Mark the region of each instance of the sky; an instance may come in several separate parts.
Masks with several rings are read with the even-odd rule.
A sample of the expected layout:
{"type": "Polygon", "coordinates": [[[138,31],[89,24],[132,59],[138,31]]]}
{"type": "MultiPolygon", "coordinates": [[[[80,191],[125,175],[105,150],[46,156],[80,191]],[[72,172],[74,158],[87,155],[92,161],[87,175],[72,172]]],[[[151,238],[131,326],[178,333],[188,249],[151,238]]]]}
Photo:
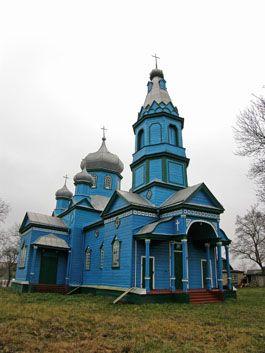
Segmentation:
{"type": "MultiPolygon", "coordinates": [[[[257,201],[253,182],[247,178],[250,160],[235,154],[236,148],[233,131],[238,114],[248,106],[254,94],[264,94],[265,75],[264,68],[265,57],[264,40],[265,27],[264,14],[265,6],[264,1],[225,0],[175,1],[164,0],[104,1],[0,1],[0,197],[11,205],[11,211],[5,226],[21,221],[27,210],[50,215],[55,206],[54,194],[63,184],[66,172],[72,179],[79,170],[82,158],[100,148],[103,124],[107,129],[107,145],[109,150],[118,155],[125,165],[123,174],[122,189],[127,190],[131,187],[130,165],[134,148],[134,138],[132,126],[145,99],[149,74],[155,64],[152,55],[157,54],[160,58],[158,65],[164,72],[169,94],[185,121],[183,133],[184,145],[190,164],[188,170],[189,186],[204,181],[226,210],[221,219],[221,226],[230,238],[234,238],[236,215],[242,215],[257,201]]],[[[68,187],[74,192],[73,180],[69,180],[68,187]]]]}

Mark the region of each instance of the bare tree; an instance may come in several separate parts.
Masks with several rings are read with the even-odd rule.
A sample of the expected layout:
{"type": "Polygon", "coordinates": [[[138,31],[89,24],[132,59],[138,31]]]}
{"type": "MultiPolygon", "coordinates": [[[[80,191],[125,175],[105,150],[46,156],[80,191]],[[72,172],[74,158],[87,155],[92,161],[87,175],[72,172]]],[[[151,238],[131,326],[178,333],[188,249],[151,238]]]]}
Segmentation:
{"type": "Polygon", "coordinates": [[[258,206],[254,205],[243,217],[237,216],[236,223],[236,228],[235,232],[236,236],[236,240],[233,241],[232,249],[232,253],[242,259],[246,259],[250,260],[254,262],[259,266],[261,270],[263,275],[265,275],[265,214],[258,210],[258,206]]]}
{"type": "Polygon", "coordinates": [[[9,212],[10,208],[8,204],[0,198],[0,223],[3,223],[5,220],[9,212]]]}
{"type": "Polygon", "coordinates": [[[254,96],[255,97],[250,106],[238,115],[236,126],[234,129],[235,133],[235,139],[238,145],[237,155],[252,157],[254,159],[251,166],[249,174],[250,178],[254,178],[258,186],[257,194],[261,201],[265,201],[265,98],[261,96],[260,97],[254,96]]]}
{"type": "Polygon", "coordinates": [[[8,285],[7,283],[8,286],[10,282],[15,273],[17,261],[19,240],[20,240],[19,226],[20,225],[16,224],[14,226],[5,231],[4,230],[0,231],[0,261],[1,261],[3,265],[2,270],[5,274],[6,279],[8,280],[8,285]]]}

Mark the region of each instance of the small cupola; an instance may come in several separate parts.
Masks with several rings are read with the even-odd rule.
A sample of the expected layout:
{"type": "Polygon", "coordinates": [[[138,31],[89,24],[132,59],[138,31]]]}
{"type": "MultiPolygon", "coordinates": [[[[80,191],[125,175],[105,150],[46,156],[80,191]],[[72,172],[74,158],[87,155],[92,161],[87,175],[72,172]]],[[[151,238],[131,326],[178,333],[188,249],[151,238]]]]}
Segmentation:
{"type": "Polygon", "coordinates": [[[88,185],[91,186],[93,185],[93,179],[92,175],[88,173],[85,167],[83,167],[83,170],[75,175],[74,177],[74,181],[75,185],[83,183],[88,185]]]}
{"type": "Polygon", "coordinates": [[[68,208],[73,197],[73,193],[67,188],[66,181],[68,178],[67,174],[65,177],[64,175],[65,181],[63,187],[56,191],[55,195],[56,201],[56,207],[53,213],[56,216],[68,209],[68,208]]]}
{"type": "Polygon", "coordinates": [[[61,199],[71,200],[71,199],[73,196],[72,192],[67,188],[66,183],[65,183],[63,187],[57,190],[55,194],[56,200],[61,199]]]}

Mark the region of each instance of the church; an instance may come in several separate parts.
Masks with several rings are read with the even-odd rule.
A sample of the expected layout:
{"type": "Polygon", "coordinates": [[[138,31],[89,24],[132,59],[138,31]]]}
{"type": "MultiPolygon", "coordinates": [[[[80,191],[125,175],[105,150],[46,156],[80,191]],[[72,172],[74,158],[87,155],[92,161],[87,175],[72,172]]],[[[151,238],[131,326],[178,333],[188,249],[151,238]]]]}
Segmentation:
{"type": "Polygon", "coordinates": [[[27,211],[20,228],[21,237],[16,276],[11,286],[22,292],[35,291],[47,291],[87,293],[115,296],[126,302],[183,302],[200,303],[221,301],[235,296],[231,280],[229,257],[229,246],[231,242],[220,226],[220,215],[224,212],[224,208],[204,183],[188,186],[187,171],[189,163],[183,144],[182,133],[184,122],[168,93],[163,71],[156,66],[150,73],[150,78],[147,84],[147,94],[133,127],[135,138],[135,151],[132,157],[131,169],[132,175],[132,187],[128,192],[121,189],[122,174],[124,166],[119,157],[108,150],[104,130],[100,148],[95,152],[87,154],[81,161],[80,169],[74,177],[74,195],[65,184],[55,193],[56,203],[51,216],[27,211]],[[221,256],[225,256],[228,281],[226,288],[222,285],[223,260],[221,256]]]}

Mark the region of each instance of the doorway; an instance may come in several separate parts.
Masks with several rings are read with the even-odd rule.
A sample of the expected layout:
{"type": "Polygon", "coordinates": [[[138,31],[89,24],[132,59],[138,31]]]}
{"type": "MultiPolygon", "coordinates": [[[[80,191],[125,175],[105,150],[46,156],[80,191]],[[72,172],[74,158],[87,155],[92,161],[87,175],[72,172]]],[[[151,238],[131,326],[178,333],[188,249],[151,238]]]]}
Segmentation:
{"type": "Polygon", "coordinates": [[[48,284],[56,284],[57,278],[57,273],[58,257],[58,253],[56,252],[47,251],[43,250],[41,256],[40,274],[39,279],[39,283],[48,284]]]}

